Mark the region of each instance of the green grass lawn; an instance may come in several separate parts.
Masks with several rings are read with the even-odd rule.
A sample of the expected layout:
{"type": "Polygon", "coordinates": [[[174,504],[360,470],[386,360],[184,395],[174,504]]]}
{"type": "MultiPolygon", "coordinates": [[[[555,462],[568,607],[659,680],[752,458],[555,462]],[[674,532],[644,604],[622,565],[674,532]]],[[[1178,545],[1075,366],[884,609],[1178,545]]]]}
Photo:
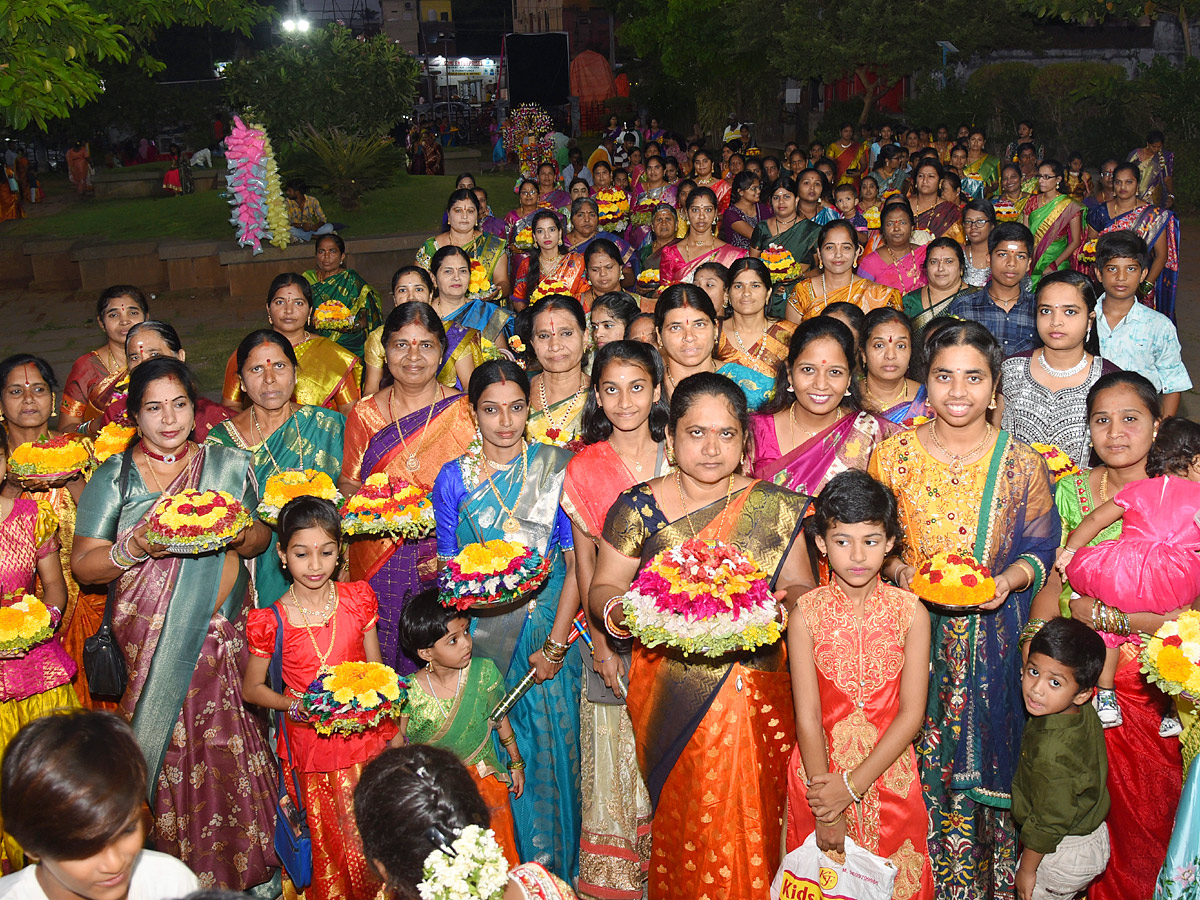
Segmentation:
{"type": "MultiPolygon", "coordinates": [[[[233,240],[235,231],[229,220],[233,208],[213,190],[184,196],[101,201],[91,199],[65,206],[59,213],[20,220],[6,225],[0,234],[68,237],[101,236],[114,241],[148,240],[167,237],[189,240],[233,240]]],[[[455,180],[453,176],[401,176],[390,185],[367,193],[356,210],[345,210],[331,198],[318,196],[329,220],[346,224],[346,237],[393,233],[434,231],[439,225],[442,211],[455,180]]],[[[477,182],[487,190],[493,211],[501,217],[515,206],[513,175],[477,175],[477,182]]],[[[60,189],[57,184],[47,183],[48,190],[60,189]]]]}

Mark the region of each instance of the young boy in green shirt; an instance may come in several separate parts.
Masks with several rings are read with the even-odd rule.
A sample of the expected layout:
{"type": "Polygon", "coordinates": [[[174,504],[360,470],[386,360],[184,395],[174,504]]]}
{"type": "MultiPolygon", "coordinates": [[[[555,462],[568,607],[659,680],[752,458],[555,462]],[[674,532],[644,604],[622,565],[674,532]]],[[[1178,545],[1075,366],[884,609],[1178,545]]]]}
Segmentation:
{"type": "Polygon", "coordinates": [[[1032,638],[1022,676],[1022,693],[1030,719],[1025,726],[1017,769],[1012,786],[1012,815],[1020,831],[1022,850],[1016,877],[1017,900],[1064,900],[1075,897],[1105,870],[1110,852],[1108,829],[1104,821],[1111,804],[1106,784],[1108,764],[1102,725],[1090,701],[1105,659],[1105,645],[1097,633],[1077,620],[1056,617],[1045,624],[1032,638]]]}

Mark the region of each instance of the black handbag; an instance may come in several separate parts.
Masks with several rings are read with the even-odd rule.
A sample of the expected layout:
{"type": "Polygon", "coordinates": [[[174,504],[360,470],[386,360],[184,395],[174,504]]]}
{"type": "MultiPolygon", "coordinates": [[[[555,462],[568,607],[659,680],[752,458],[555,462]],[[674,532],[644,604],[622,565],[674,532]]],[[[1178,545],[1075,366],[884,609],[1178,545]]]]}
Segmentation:
{"type": "MultiPolygon", "coordinates": [[[[112,630],[111,625],[116,593],[116,580],[108,585],[105,610],[101,624],[95,634],[85,640],[82,656],[82,664],[88,681],[89,691],[95,697],[119,701],[127,685],[127,667],[125,658],[112,630]]],[[[132,456],[130,448],[123,455],[119,483],[120,503],[124,502],[132,456]]]]}
{"type": "MultiPolygon", "coordinates": [[[[299,893],[311,884],[313,875],[312,841],[298,781],[293,768],[292,778],[296,799],[294,804],[285,787],[284,774],[285,763],[281,760],[278,786],[277,817],[274,835],[274,847],[286,873],[299,893]]],[[[269,668],[269,675],[272,689],[284,695],[282,668],[282,647],[283,625],[277,605],[271,609],[276,617],[277,627],[275,647],[269,668]]],[[[282,732],[289,757],[294,759],[285,723],[286,713],[276,712],[276,725],[282,732]]]]}

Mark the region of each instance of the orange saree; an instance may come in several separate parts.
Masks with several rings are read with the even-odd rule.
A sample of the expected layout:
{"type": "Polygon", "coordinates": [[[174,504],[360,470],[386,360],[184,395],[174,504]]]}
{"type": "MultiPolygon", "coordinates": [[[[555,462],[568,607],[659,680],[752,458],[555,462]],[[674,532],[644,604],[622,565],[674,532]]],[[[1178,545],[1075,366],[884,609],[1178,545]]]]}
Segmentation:
{"type": "MultiPolygon", "coordinates": [[[[731,900],[766,896],[779,862],[784,813],[787,758],[795,742],[791,687],[782,643],[751,654],[737,654],[715,660],[686,658],[666,648],[649,649],[635,642],[627,702],[635,731],[637,755],[654,807],[649,885],[650,900],[709,898],[731,900]]],[[[721,502],[691,514],[692,522],[703,525],[698,537],[732,542],[752,554],[774,581],[799,530],[808,498],[764,482],[756,482],[734,497],[724,517],[721,502]]],[[[686,520],[667,523],[649,486],[640,485],[620,495],[606,521],[604,537],[618,552],[646,563],[652,556],[693,536],[686,520]]]]}

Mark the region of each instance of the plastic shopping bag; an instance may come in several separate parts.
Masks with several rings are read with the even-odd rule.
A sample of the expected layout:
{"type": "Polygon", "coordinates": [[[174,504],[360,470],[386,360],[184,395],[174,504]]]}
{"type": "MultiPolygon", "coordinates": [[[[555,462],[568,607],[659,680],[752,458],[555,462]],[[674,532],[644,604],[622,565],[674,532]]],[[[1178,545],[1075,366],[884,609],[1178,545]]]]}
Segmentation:
{"type": "Polygon", "coordinates": [[[872,854],[847,837],[845,841],[845,862],[839,865],[818,849],[814,832],[801,846],[786,855],[771,886],[771,900],[891,900],[897,869],[890,860],[872,854]]]}

